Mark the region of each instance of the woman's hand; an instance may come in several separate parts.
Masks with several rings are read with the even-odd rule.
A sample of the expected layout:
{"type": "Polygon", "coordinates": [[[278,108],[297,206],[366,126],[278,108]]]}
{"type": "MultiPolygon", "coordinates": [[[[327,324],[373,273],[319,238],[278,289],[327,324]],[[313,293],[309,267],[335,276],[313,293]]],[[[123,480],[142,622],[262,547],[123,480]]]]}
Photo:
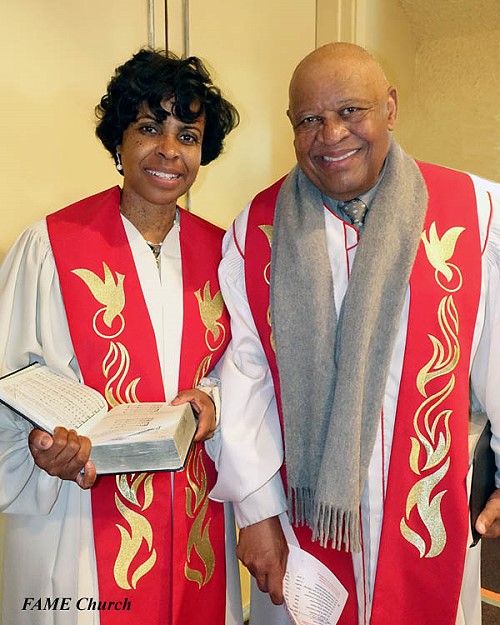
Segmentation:
{"type": "Polygon", "coordinates": [[[94,484],[96,477],[95,465],[89,459],[91,447],[91,442],[89,438],[77,434],[75,430],[68,430],[63,427],[56,427],[53,435],[38,429],[32,430],[29,436],[29,447],[36,465],[50,475],[59,477],[60,479],[74,481],[83,489],[88,489],[94,484]]]}
{"type": "Polygon", "coordinates": [[[194,442],[202,442],[213,437],[216,427],[216,419],[215,404],[208,394],[198,389],[181,390],[170,404],[177,405],[189,402],[193,409],[198,420],[198,427],[194,438],[194,442]]]}

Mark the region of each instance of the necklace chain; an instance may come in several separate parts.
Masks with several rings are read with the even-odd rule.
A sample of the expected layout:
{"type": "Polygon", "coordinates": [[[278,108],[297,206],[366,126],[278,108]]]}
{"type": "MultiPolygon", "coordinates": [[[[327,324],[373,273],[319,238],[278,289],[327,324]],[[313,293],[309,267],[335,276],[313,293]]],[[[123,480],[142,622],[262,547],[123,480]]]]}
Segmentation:
{"type": "MultiPolygon", "coordinates": [[[[155,258],[157,266],[159,265],[159,259],[163,242],[163,241],[157,244],[153,243],[150,241],[146,240],[146,242],[150,248],[155,258]]],[[[173,227],[180,231],[180,227],[179,212],[176,208],[175,219],[174,217],[173,227]]]]}

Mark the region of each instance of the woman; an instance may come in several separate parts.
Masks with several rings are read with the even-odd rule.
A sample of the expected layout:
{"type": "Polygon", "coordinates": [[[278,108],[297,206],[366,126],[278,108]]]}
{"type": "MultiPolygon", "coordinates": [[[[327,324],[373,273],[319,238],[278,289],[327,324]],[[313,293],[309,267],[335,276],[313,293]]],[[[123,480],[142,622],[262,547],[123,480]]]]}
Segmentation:
{"type": "Polygon", "coordinates": [[[5,408],[0,414],[0,509],[7,514],[3,615],[5,623],[26,623],[180,625],[239,623],[238,582],[235,557],[225,562],[225,528],[223,507],[207,499],[215,472],[200,443],[213,435],[217,420],[210,381],[203,378],[220,357],[228,339],[228,323],[216,279],[222,232],[213,225],[177,207],[177,201],[194,183],[200,164],[207,164],[221,153],[224,136],[238,124],[237,110],[223,98],[197,57],[181,60],[171,55],[143,49],[118,68],[97,108],[97,134],[123,175],[123,185],[87,198],[51,215],[26,230],[11,249],[0,272],[0,358],[3,374],[37,360],[102,392],[110,405],[134,401],[191,402],[200,419],[194,445],[184,470],[178,473],[134,474],[97,477],[90,457],[91,441],[61,427],[52,435],[30,427],[5,408]]]}

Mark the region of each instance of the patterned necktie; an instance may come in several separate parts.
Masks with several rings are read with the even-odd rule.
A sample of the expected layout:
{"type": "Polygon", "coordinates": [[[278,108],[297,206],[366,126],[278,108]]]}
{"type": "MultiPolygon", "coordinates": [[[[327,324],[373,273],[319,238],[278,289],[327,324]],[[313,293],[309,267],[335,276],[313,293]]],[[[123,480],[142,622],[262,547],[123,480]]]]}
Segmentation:
{"type": "Polygon", "coordinates": [[[355,198],[347,201],[338,201],[338,207],[348,216],[351,221],[351,223],[359,229],[363,228],[363,223],[367,208],[366,204],[359,198],[355,198]]]}

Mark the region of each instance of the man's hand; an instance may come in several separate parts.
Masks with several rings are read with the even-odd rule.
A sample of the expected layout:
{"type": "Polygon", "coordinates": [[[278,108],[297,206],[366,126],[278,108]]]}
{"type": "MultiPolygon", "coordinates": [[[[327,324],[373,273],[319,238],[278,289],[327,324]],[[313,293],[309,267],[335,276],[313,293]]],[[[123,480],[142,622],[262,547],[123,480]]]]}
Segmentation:
{"type": "Polygon", "coordinates": [[[194,439],[194,442],[202,442],[213,437],[216,427],[216,420],[215,407],[214,403],[208,394],[198,389],[181,390],[171,402],[172,405],[178,405],[189,402],[193,409],[198,420],[198,425],[194,439]]]}
{"type": "Polygon", "coordinates": [[[36,465],[51,475],[66,480],[74,481],[83,489],[88,489],[94,484],[96,477],[95,467],[89,459],[91,447],[91,440],[84,436],[79,436],[75,430],[68,430],[62,427],[56,427],[53,436],[39,429],[32,430],[29,436],[29,447],[36,465]]]}
{"type": "Polygon", "coordinates": [[[237,556],[255,578],[259,589],[264,592],[268,592],[273,603],[279,605],[283,603],[283,580],[285,572],[288,554],[288,546],[280,524],[279,518],[276,516],[248,526],[240,530],[237,551],[237,556]]]}
{"type": "Polygon", "coordinates": [[[490,497],[476,521],[475,528],[483,537],[490,538],[496,538],[500,536],[500,489],[496,489],[490,497]]]}

